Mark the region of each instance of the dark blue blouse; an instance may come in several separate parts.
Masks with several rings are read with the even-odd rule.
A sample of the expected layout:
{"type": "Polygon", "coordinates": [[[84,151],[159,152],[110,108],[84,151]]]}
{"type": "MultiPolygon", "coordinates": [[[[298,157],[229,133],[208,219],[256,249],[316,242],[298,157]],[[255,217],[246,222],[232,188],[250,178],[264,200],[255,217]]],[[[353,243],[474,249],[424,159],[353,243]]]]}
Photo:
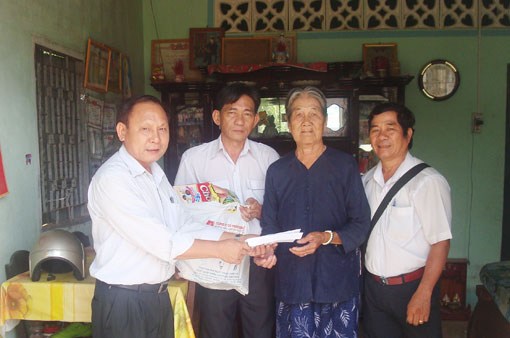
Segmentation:
{"type": "Polygon", "coordinates": [[[261,219],[262,235],[300,228],[304,232],[303,237],[310,232],[329,230],[336,231],[344,245],[321,245],[313,255],[301,257],[292,254],[289,250],[296,243],[280,243],[276,249],[277,261],[276,267],[275,293],[277,300],[292,304],[309,302],[322,303],[344,302],[351,299],[359,294],[360,279],[360,256],[358,248],[366,239],[370,224],[370,209],[365,195],[356,161],[347,153],[328,147],[308,170],[297,158],[293,151],[270,165],[266,175],[265,194],[261,219]]]}

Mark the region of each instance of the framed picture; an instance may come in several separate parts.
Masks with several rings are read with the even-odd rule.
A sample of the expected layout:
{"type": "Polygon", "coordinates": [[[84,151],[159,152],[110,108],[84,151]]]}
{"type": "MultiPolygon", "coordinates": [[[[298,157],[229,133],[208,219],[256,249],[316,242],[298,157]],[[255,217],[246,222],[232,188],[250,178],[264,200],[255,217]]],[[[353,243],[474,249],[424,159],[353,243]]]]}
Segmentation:
{"type": "Polygon", "coordinates": [[[93,90],[100,92],[107,92],[108,88],[109,66],[110,66],[111,50],[107,47],[89,38],[87,46],[86,63],[84,82],[84,87],[93,90]]]}
{"type": "Polygon", "coordinates": [[[210,65],[217,65],[221,64],[221,43],[224,36],[224,30],[221,28],[191,28],[189,40],[190,46],[190,69],[204,68],[210,65]]]}
{"type": "Polygon", "coordinates": [[[4,197],[5,196],[9,193],[6,180],[3,163],[2,159],[1,148],[0,149],[0,197],[4,197]]]}
{"type": "Polygon", "coordinates": [[[130,60],[128,56],[126,55],[121,55],[121,65],[122,89],[122,93],[124,98],[130,98],[132,95],[132,78],[131,73],[130,60]]]}
{"type": "Polygon", "coordinates": [[[88,126],[100,129],[102,128],[102,121],[103,115],[102,115],[104,103],[102,100],[96,98],[90,97],[86,103],[86,107],[87,119],[88,126]]]}
{"type": "Polygon", "coordinates": [[[199,70],[191,70],[189,66],[190,59],[189,52],[189,39],[171,39],[167,40],[152,40],[151,56],[152,74],[152,81],[173,81],[177,82],[198,80],[201,79],[201,74],[199,70]]]}
{"type": "Polygon", "coordinates": [[[108,81],[108,91],[119,93],[123,92],[122,91],[122,78],[121,73],[122,55],[120,51],[114,48],[110,47],[111,51],[110,63],[108,81]]]}
{"type": "Polygon", "coordinates": [[[367,76],[376,76],[383,77],[387,76],[392,65],[398,62],[397,43],[380,43],[378,44],[363,44],[363,53],[364,71],[367,76]]]}
{"type": "Polygon", "coordinates": [[[104,103],[103,107],[103,111],[102,128],[103,132],[115,132],[116,122],[116,108],[114,104],[110,103],[104,103]]]}
{"type": "Polygon", "coordinates": [[[283,33],[279,35],[272,35],[272,51],[273,61],[279,63],[297,63],[297,34],[283,34],[283,33]]]}
{"type": "Polygon", "coordinates": [[[259,36],[257,37],[227,37],[222,39],[222,64],[227,65],[237,65],[260,64],[271,62],[272,58],[272,36],[259,36]]]}

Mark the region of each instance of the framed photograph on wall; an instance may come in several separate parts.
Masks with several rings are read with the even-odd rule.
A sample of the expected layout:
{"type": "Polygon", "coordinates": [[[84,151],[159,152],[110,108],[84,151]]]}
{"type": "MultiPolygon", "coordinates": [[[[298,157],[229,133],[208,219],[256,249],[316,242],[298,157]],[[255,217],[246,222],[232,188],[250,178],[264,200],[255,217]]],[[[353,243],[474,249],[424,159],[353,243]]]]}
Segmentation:
{"type": "Polygon", "coordinates": [[[221,46],[224,35],[224,30],[221,28],[191,28],[190,31],[189,41],[190,45],[190,69],[205,68],[210,65],[217,65],[221,64],[221,46]]]}
{"type": "Polygon", "coordinates": [[[375,76],[384,77],[388,75],[391,67],[398,62],[397,43],[379,43],[377,44],[363,44],[363,53],[364,71],[367,76],[375,76]]]}
{"type": "Polygon", "coordinates": [[[222,39],[222,64],[227,65],[238,65],[261,64],[271,62],[272,58],[272,36],[259,36],[257,37],[227,37],[222,39]]]}
{"type": "Polygon", "coordinates": [[[131,73],[130,60],[128,56],[126,55],[121,55],[121,65],[122,89],[122,93],[124,98],[130,98],[132,95],[132,78],[131,73]]]}
{"type": "Polygon", "coordinates": [[[101,43],[95,41],[89,38],[87,44],[86,63],[84,81],[84,87],[95,91],[107,93],[108,88],[109,68],[110,64],[111,52],[110,48],[106,47],[101,43]]]}
{"type": "Polygon", "coordinates": [[[199,70],[191,70],[189,66],[190,59],[189,54],[189,39],[170,39],[166,40],[152,40],[151,57],[152,81],[169,81],[176,82],[200,80],[202,76],[199,70]]]}
{"type": "Polygon", "coordinates": [[[109,47],[111,50],[110,65],[109,69],[108,84],[108,91],[119,93],[123,92],[122,91],[122,78],[121,73],[122,55],[120,51],[114,48],[109,47]]]}

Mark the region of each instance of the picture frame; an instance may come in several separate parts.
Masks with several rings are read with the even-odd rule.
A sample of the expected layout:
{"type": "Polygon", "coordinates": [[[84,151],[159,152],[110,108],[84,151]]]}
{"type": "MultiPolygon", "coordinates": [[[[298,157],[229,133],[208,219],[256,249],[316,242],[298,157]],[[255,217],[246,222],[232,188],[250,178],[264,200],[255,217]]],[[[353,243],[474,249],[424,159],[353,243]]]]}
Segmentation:
{"type": "Polygon", "coordinates": [[[104,102],[97,98],[90,97],[86,103],[87,125],[94,128],[101,129],[103,120],[103,110],[104,102]]]}
{"type": "Polygon", "coordinates": [[[384,43],[370,44],[366,43],[368,44],[363,44],[363,53],[364,73],[368,76],[375,76],[384,77],[388,75],[391,67],[398,63],[397,43],[384,43]]]}
{"type": "Polygon", "coordinates": [[[152,40],[151,45],[151,80],[154,82],[162,82],[167,81],[171,82],[194,81],[201,80],[202,76],[199,70],[191,70],[189,66],[190,59],[189,52],[189,39],[167,39],[165,40],[152,40]]]}
{"type": "Polygon", "coordinates": [[[272,61],[272,42],[273,40],[272,36],[259,36],[255,37],[225,37],[222,41],[222,65],[238,65],[261,64],[267,63],[272,61]]]}
{"type": "Polygon", "coordinates": [[[111,103],[106,103],[106,101],[103,105],[103,109],[102,128],[103,132],[115,132],[116,130],[116,108],[115,104],[111,103]]]}
{"type": "Polygon", "coordinates": [[[283,42],[285,45],[287,63],[297,63],[297,34],[285,34],[281,33],[283,34],[272,35],[272,53],[273,61],[278,63],[278,55],[281,51],[280,43],[283,42]]]}
{"type": "Polygon", "coordinates": [[[122,63],[122,53],[117,49],[110,47],[111,52],[108,81],[108,90],[117,93],[122,93],[122,73],[121,69],[122,63]]]}
{"type": "Polygon", "coordinates": [[[124,99],[129,98],[131,97],[133,93],[132,88],[132,78],[131,73],[130,60],[128,56],[123,54],[121,55],[122,63],[121,69],[122,85],[122,94],[124,99]]]}
{"type": "Polygon", "coordinates": [[[221,50],[222,40],[224,36],[224,28],[190,28],[189,40],[190,46],[189,48],[190,52],[190,68],[195,69],[206,68],[210,65],[217,65],[221,64],[221,50]]]}
{"type": "Polygon", "coordinates": [[[110,66],[111,50],[106,46],[89,38],[87,44],[86,62],[84,80],[84,87],[99,92],[106,93],[108,89],[109,70],[110,66]]]}

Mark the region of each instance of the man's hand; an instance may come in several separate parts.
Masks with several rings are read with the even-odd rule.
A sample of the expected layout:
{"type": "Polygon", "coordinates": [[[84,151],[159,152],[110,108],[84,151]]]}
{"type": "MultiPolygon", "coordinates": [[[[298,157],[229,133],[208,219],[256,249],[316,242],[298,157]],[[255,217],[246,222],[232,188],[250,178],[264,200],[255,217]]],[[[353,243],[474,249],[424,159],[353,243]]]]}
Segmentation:
{"type": "Polygon", "coordinates": [[[407,309],[407,317],[406,321],[410,324],[416,326],[424,323],[429,320],[431,300],[433,290],[441,274],[447,258],[450,244],[449,239],[432,244],[426,264],[424,274],[417,289],[408,304],[407,309]]]}
{"type": "Polygon", "coordinates": [[[243,219],[248,222],[255,218],[260,219],[262,207],[255,198],[248,198],[245,202],[246,207],[241,206],[240,208],[241,214],[243,219]]]}
{"type": "Polygon", "coordinates": [[[407,322],[412,325],[417,326],[424,323],[428,321],[429,319],[431,300],[431,294],[427,292],[418,289],[413,295],[407,306],[407,322]]]}
{"type": "Polygon", "coordinates": [[[219,258],[228,263],[235,264],[240,264],[244,256],[249,250],[249,246],[244,242],[233,239],[225,239],[227,240],[222,240],[218,242],[218,247],[219,249],[218,254],[219,258]]]}
{"type": "Polygon", "coordinates": [[[296,243],[301,244],[307,244],[299,247],[297,246],[289,249],[292,253],[299,257],[303,257],[307,255],[313,254],[316,250],[322,243],[326,242],[330,235],[324,232],[311,232],[304,237],[296,241],[296,243]],[[327,236],[327,239],[324,237],[327,236]]]}

